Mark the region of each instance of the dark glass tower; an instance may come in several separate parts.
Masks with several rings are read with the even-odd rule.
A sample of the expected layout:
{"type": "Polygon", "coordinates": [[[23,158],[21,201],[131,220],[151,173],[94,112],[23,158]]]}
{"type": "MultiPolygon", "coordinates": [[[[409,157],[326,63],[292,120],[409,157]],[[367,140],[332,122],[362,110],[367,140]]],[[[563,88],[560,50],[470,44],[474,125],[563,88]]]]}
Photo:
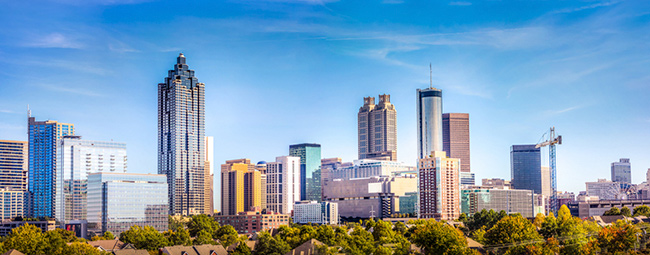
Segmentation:
{"type": "Polygon", "coordinates": [[[321,202],[321,173],[320,169],[321,159],[321,148],[320,144],[303,143],[303,144],[290,145],[290,156],[300,157],[300,200],[308,200],[321,202]]]}
{"type": "Polygon", "coordinates": [[[210,213],[204,212],[205,146],[204,83],[199,83],[194,74],[194,70],[190,70],[182,53],[178,57],[173,69],[169,71],[164,83],[158,84],[158,173],[167,175],[169,194],[169,209],[170,215],[178,214],[187,215],[210,213]]]}
{"type": "Polygon", "coordinates": [[[542,194],[542,181],[540,148],[534,148],[537,146],[533,144],[534,145],[513,145],[511,148],[511,174],[512,180],[511,184],[513,189],[520,189],[533,190],[535,194],[542,194]]]}

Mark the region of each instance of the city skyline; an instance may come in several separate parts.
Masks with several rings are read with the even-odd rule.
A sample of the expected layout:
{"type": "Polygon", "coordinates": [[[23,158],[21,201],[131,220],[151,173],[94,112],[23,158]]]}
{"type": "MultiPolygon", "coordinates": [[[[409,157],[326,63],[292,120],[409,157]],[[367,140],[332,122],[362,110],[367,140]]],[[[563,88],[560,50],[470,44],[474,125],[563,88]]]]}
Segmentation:
{"type": "MultiPolygon", "coordinates": [[[[650,117],[647,112],[648,76],[643,73],[649,46],[638,33],[647,30],[647,14],[639,13],[647,3],[609,2],[600,5],[590,2],[564,3],[476,3],[465,5],[431,4],[441,12],[450,11],[451,15],[420,22],[389,14],[384,7],[413,10],[419,8],[407,3],[390,5],[371,4],[369,11],[379,17],[384,14],[395,23],[380,21],[378,28],[372,25],[373,19],[351,10],[356,5],[342,2],[315,4],[285,1],[240,5],[225,2],[221,7],[236,14],[215,18],[219,13],[198,12],[194,17],[186,10],[169,18],[197,25],[195,36],[206,35],[207,39],[188,44],[176,39],[160,40],[158,18],[147,15],[137,18],[138,24],[127,23],[117,16],[138,13],[142,6],[160,8],[158,2],[121,5],[119,1],[109,5],[79,4],[49,2],[24,9],[24,3],[9,3],[0,19],[22,33],[1,33],[0,60],[8,65],[0,79],[0,139],[27,141],[25,120],[27,103],[31,105],[38,120],[50,119],[75,124],[75,133],[92,140],[125,142],[129,147],[129,173],[156,173],[155,123],[156,104],[155,89],[163,70],[168,70],[178,52],[186,53],[192,66],[211,89],[206,92],[206,135],[215,136],[215,161],[219,164],[233,158],[250,158],[254,161],[271,161],[278,155],[286,155],[286,145],[306,142],[322,144],[322,158],[342,157],[346,163],[356,158],[356,111],[360,97],[391,93],[391,101],[400,111],[397,122],[399,160],[415,166],[416,152],[414,89],[429,86],[428,62],[434,65],[433,85],[444,91],[444,112],[466,112],[472,116],[471,135],[472,162],[489,162],[472,167],[477,179],[498,177],[509,179],[509,149],[512,144],[535,144],[547,128],[554,125],[565,140],[558,150],[558,190],[585,191],[584,181],[610,177],[610,163],[622,158],[631,158],[632,180],[637,183],[644,179],[650,160],[646,158],[650,117]],[[79,11],[79,18],[63,18],[58,14],[45,13],[42,21],[17,25],[26,11],[43,12],[49,7],[65,13],[79,11]],[[246,11],[278,15],[268,26],[253,26],[244,32],[233,31],[251,24],[251,18],[245,17],[246,11]],[[506,26],[498,16],[521,5],[530,5],[532,10],[508,16],[506,26]],[[84,22],[77,33],[63,27],[73,22],[84,22]],[[83,33],[110,40],[100,45],[83,33]],[[234,36],[227,40],[209,41],[220,34],[234,36]],[[264,143],[263,150],[238,145],[264,143]],[[482,17],[467,17],[481,9],[488,10],[482,17]],[[208,26],[197,26],[203,20],[216,27],[213,33],[208,26]],[[282,6],[300,15],[293,17],[282,11],[282,6]],[[141,38],[136,34],[147,29],[155,31],[141,38]],[[318,53],[329,48],[334,57],[318,53]],[[262,61],[278,57],[274,64],[262,61]],[[50,20],[49,26],[34,27],[50,20]],[[123,69],[135,71],[123,76],[123,69]],[[598,29],[616,31],[610,34],[598,29]],[[366,29],[371,32],[353,34],[366,29]],[[399,32],[404,26],[412,29],[399,32]]],[[[542,163],[548,162],[547,153],[542,149],[542,163]]]]}

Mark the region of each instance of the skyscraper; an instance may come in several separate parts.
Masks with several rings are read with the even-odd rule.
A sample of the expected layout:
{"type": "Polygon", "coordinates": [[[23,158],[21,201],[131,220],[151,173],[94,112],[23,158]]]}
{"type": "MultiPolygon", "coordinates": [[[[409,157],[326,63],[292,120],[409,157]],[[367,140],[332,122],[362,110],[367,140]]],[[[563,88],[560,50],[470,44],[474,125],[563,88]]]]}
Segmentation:
{"type": "Polygon", "coordinates": [[[87,194],[88,174],[93,173],[107,172],[118,173],[125,173],[127,169],[127,155],[125,143],[82,140],[80,136],[65,136],[58,141],[57,152],[57,162],[56,169],[57,173],[56,186],[56,211],[57,219],[64,223],[73,220],[87,220],[87,194]]]}
{"type": "Polygon", "coordinates": [[[24,141],[18,141],[0,140],[0,220],[10,219],[19,216],[25,216],[27,208],[26,203],[28,167],[28,144],[24,141]]]}
{"type": "Polygon", "coordinates": [[[424,89],[417,89],[417,115],[418,155],[419,159],[425,158],[430,155],[434,151],[443,151],[442,118],[442,90],[431,87],[424,89]]]}
{"type": "Polygon", "coordinates": [[[437,220],[452,220],[457,219],[460,215],[460,172],[459,159],[450,158],[446,157],[445,151],[434,151],[431,156],[425,158],[419,159],[418,170],[418,186],[419,208],[419,218],[434,218],[437,220]]]}
{"type": "Polygon", "coordinates": [[[321,177],[320,167],[321,159],[321,148],[320,144],[303,143],[301,144],[290,145],[289,150],[289,156],[300,157],[300,200],[306,200],[321,201],[321,185],[320,181],[321,177]]]}
{"type": "Polygon", "coordinates": [[[611,163],[611,178],[613,182],[616,182],[631,183],[631,166],[630,159],[628,158],[622,158],[618,161],[620,162],[615,162],[611,163]]]}
{"type": "Polygon", "coordinates": [[[74,125],[50,120],[44,121],[35,121],[35,117],[29,117],[28,121],[29,163],[28,188],[31,198],[31,209],[30,216],[35,217],[48,217],[55,218],[56,175],[57,149],[57,140],[61,139],[63,136],[74,135],[74,125]]]}
{"type": "Polygon", "coordinates": [[[158,173],[167,175],[170,215],[179,214],[183,215],[202,214],[205,209],[204,190],[205,172],[205,116],[204,83],[199,83],[194,74],[194,70],[190,70],[182,53],[178,57],[173,69],[169,71],[164,83],[158,83],[158,173]]]}
{"type": "Polygon", "coordinates": [[[214,189],[213,185],[214,181],[214,155],[213,151],[214,145],[214,138],[208,135],[205,139],[205,147],[206,151],[205,156],[205,170],[204,191],[204,195],[205,203],[204,201],[205,210],[204,208],[205,213],[210,215],[214,213],[214,189]]]}
{"type": "Polygon", "coordinates": [[[524,189],[533,190],[535,194],[542,194],[543,191],[542,184],[541,157],[540,148],[534,148],[537,146],[533,144],[531,145],[512,145],[511,150],[511,177],[512,179],[511,184],[513,189],[524,189]]]}
{"type": "Polygon", "coordinates": [[[469,114],[465,113],[446,113],[442,115],[443,145],[443,149],[450,158],[459,158],[461,165],[461,172],[470,173],[470,139],[469,118],[469,114]]]}
{"type": "Polygon", "coordinates": [[[261,195],[262,191],[261,172],[255,169],[255,165],[251,164],[250,159],[227,160],[226,163],[221,165],[222,195],[222,214],[227,215],[235,215],[240,212],[250,211],[252,207],[261,207],[261,195]]]}
{"type": "Polygon", "coordinates": [[[300,157],[284,156],[280,157],[276,157],[276,162],[267,162],[267,193],[267,209],[284,214],[290,214],[296,201],[300,201],[300,157]]]}
{"type": "Polygon", "coordinates": [[[375,105],[375,97],[364,97],[364,105],[359,109],[358,116],[358,134],[359,148],[358,146],[359,159],[378,159],[396,161],[397,155],[396,109],[394,105],[390,103],[390,95],[379,95],[379,104],[375,105]]]}

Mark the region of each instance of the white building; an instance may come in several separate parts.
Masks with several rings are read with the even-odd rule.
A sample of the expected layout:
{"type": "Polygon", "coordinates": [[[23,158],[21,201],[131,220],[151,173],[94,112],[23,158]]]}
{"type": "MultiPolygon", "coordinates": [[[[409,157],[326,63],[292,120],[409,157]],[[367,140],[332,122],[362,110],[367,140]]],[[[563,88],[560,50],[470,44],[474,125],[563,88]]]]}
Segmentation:
{"type": "Polygon", "coordinates": [[[86,220],[87,216],[87,175],[93,173],[105,172],[118,173],[125,173],[127,169],[127,156],[126,143],[82,140],[80,136],[65,136],[59,142],[59,146],[57,146],[57,156],[56,169],[57,173],[56,184],[55,210],[57,218],[64,224],[71,220],[86,220]]]}
{"type": "Polygon", "coordinates": [[[304,201],[295,203],[293,218],[294,222],[300,224],[309,224],[307,223],[322,224],[333,225],[338,224],[338,206],[336,203],[324,202],[319,203],[316,201],[304,201]]]}
{"type": "Polygon", "coordinates": [[[621,188],[620,183],[606,180],[607,179],[598,179],[598,182],[586,182],[586,192],[588,196],[595,196],[600,198],[600,200],[611,200],[626,199],[625,194],[621,193],[621,188]]]}
{"type": "Polygon", "coordinates": [[[267,177],[266,192],[267,200],[266,198],[267,209],[283,214],[290,214],[294,207],[295,202],[300,201],[300,157],[284,156],[276,157],[276,162],[270,162],[266,164],[267,168],[266,173],[267,177]]]}
{"type": "Polygon", "coordinates": [[[343,163],[338,167],[333,168],[329,170],[328,176],[330,180],[337,179],[365,178],[375,176],[389,176],[400,173],[414,173],[418,170],[413,166],[408,166],[401,162],[378,160],[364,159],[362,160],[354,160],[352,164],[348,163],[343,163]]]}

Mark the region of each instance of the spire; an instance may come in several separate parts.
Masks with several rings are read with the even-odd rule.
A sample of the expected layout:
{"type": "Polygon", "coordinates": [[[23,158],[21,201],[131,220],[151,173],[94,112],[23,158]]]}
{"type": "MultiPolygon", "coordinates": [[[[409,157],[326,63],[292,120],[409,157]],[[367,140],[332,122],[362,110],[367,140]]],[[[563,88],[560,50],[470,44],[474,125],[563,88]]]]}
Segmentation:
{"type": "Polygon", "coordinates": [[[177,59],[177,64],[186,64],[186,60],[184,54],[182,53],[180,53],[177,59]]]}
{"type": "Polygon", "coordinates": [[[433,88],[432,83],[432,66],[430,61],[430,88],[433,88]]]}

